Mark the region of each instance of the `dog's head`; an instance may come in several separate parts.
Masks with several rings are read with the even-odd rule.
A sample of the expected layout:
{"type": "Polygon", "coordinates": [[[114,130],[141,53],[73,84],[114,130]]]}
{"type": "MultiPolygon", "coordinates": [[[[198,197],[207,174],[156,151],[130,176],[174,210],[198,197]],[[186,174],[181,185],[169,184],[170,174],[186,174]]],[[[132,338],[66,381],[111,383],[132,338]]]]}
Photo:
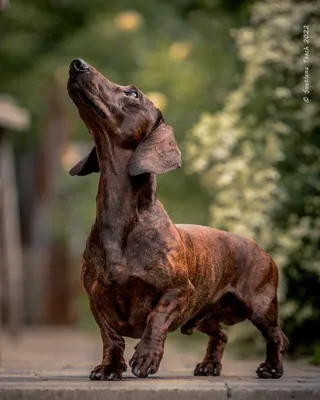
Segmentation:
{"type": "Polygon", "coordinates": [[[74,59],[70,65],[70,75],[68,85],[68,93],[78,108],[80,116],[93,136],[96,145],[85,159],[81,160],[70,170],[70,175],[87,175],[91,173],[100,171],[98,155],[104,153],[99,151],[99,147],[107,146],[111,140],[113,146],[124,149],[132,150],[132,155],[128,165],[128,174],[134,176],[146,173],[161,174],[175,169],[181,166],[181,154],[174,137],[172,127],[165,123],[161,113],[149,99],[138,89],[134,86],[121,86],[113,83],[100,74],[97,70],[80,59],[74,59]]]}

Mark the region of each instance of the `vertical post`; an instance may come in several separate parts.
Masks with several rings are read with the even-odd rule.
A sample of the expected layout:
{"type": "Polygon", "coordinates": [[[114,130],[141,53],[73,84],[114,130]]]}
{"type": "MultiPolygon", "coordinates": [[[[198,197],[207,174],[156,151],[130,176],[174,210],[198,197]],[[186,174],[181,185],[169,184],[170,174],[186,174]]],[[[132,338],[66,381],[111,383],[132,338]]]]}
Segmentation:
{"type": "MultiPolygon", "coordinates": [[[[4,190],[2,177],[1,172],[1,168],[0,171],[0,367],[2,364],[2,315],[3,293],[3,283],[4,269],[3,264],[4,266],[4,248],[3,243],[4,235],[2,227],[3,227],[2,215],[3,203],[3,190],[4,190]]],[[[4,133],[2,128],[0,126],[0,149],[1,147],[1,140],[4,133]]]]}
{"type": "Polygon", "coordinates": [[[60,189],[61,159],[61,151],[66,144],[70,135],[70,127],[65,102],[65,94],[54,75],[47,82],[45,97],[47,108],[43,129],[43,134],[40,140],[40,151],[37,158],[35,193],[35,205],[32,234],[32,252],[27,267],[28,286],[32,286],[33,292],[28,294],[26,301],[28,317],[31,323],[68,324],[74,322],[74,295],[72,277],[72,271],[69,252],[69,241],[63,219],[63,215],[66,211],[67,204],[59,194],[60,189]],[[39,297],[43,299],[40,304],[38,300],[39,297]]]}
{"type": "Polygon", "coordinates": [[[3,11],[8,8],[9,4],[9,0],[0,0],[0,11],[3,11]]]}
{"type": "Polygon", "coordinates": [[[14,160],[12,147],[9,141],[5,137],[3,133],[0,137],[0,157],[1,213],[1,253],[2,275],[6,280],[6,289],[8,296],[7,307],[8,305],[8,326],[12,333],[18,333],[21,327],[22,321],[23,276],[22,265],[22,254],[18,205],[18,199],[16,186],[14,160]]]}
{"type": "Polygon", "coordinates": [[[43,142],[42,153],[42,161],[45,165],[46,176],[41,189],[48,195],[48,204],[50,204],[50,217],[55,217],[60,223],[55,226],[54,221],[51,225],[55,233],[51,232],[46,269],[46,281],[47,283],[44,297],[46,322],[63,325],[72,324],[75,318],[74,303],[74,295],[71,263],[70,258],[69,240],[66,227],[64,223],[64,215],[67,215],[67,211],[68,205],[61,194],[59,184],[59,176],[61,173],[61,151],[66,144],[71,134],[65,101],[65,94],[56,77],[54,75],[48,83],[46,94],[48,107],[46,117],[45,137],[43,142]]]}
{"type": "MultiPolygon", "coordinates": [[[[2,200],[3,187],[2,182],[1,175],[0,178],[0,366],[2,363],[2,349],[1,345],[2,335],[2,315],[3,285],[3,271],[4,257],[3,240],[2,242],[3,236],[2,230],[1,228],[2,224],[2,220],[1,211],[3,207],[2,200]]],[[[0,12],[4,11],[7,7],[9,3],[9,0],[0,0],[0,12]]],[[[4,133],[2,128],[0,126],[0,141],[1,141],[1,137],[4,133]]],[[[0,144],[1,147],[1,142],[0,144]]]]}

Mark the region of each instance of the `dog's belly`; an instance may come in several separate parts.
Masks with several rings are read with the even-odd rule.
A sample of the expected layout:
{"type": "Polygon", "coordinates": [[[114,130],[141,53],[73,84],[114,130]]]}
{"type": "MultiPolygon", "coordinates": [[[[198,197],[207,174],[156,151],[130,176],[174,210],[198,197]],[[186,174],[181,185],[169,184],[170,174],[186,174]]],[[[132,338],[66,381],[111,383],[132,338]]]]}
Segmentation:
{"type": "Polygon", "coordinates": [[[219,319],[223,323],[226,325],[233,325],[237,323],[242,321],[248,317],[248,311],[247,307],[245,303],[242,299],[240,293],[233,291],[228,291],[223,295],[222,295],[218,302],[213,306],[213,318],[219,319]]]}
{"type": "Polygon", "coordinates": [[[181,333],[188,335],[192,335],[199,325],[201,327],[201,331],[206,333],[207,325],[210,332],[212,331],[212,327],[221,323],[228,325],[234,325],[248,318],[248,311],[245,303],[241,300],[241,296],[237,295],[233,290],[227,291],[219,298],[210,302],[202,309],[185,322],[181,328],[181,333]]]}

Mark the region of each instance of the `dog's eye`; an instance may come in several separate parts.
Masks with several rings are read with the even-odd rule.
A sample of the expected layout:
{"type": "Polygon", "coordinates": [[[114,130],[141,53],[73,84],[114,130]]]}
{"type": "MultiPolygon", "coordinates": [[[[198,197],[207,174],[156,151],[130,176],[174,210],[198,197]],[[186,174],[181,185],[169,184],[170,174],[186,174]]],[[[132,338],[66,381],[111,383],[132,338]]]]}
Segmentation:
{"type": "Polygon", "coordinates": [[[138,98],[138,92],[135,90],[127,90],[123,92],[127,95],[126,96],[134,98],[138,98]]]}

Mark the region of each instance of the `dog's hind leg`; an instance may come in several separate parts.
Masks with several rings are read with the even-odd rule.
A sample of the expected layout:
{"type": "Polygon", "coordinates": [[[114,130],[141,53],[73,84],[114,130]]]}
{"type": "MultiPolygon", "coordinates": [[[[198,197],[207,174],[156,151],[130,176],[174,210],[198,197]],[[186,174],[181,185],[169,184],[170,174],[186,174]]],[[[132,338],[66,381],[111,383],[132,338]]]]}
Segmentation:
{"type": "Polygon", "coordinates": [[[266,358],[265,362],[259,365],[256,371],[259,378],[268,379],[279,379],[283,374],[283,357],[289,342],[287,338],[278,325],[278,303],[276,293],[270,301],[267,301],[268,297],[261,294],[258,298],[255,299],[255,305],[252,313],[249,318],[253,324],[257,327],[264,337],[266,341],[266,358]],[[264,306],[260,305],[264,302],[264,306]]]}
{"type": "Polygon", "coordinates": [[[222,366],[221,362],[225,346],[227,342],[227,334],[222,328],[219,320],[212,316],[210,319],[206,319],[201,322],[198,326],[198,330],[210,336],[205,356],[202,362],[197,365],[194,371],[194,376],[219,376],[221,372],[222,366]]]}

